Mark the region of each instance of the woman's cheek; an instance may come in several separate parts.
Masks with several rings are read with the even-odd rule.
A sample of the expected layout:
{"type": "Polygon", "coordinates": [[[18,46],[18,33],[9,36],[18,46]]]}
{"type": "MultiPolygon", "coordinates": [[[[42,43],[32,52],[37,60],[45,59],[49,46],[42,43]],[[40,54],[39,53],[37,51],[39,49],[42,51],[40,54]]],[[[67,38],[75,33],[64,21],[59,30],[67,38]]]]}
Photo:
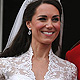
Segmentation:
{"type": "Polygon", "coordinates": [[[39,29],[43,28],[44,26],[44,24],[42,23],[36,23],[36,28],[39,29]]]}
{"type": "Polygon", "coordinates": [[[54,25],[57,31],[60,31],[60,23],[54,25]]]}

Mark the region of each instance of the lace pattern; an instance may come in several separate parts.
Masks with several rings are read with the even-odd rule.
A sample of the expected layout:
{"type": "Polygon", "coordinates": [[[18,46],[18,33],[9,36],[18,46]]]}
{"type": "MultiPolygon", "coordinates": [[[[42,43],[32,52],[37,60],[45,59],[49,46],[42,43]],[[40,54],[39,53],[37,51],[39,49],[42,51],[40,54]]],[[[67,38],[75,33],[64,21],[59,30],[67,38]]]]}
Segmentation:
{"type": "MultiPolygon", "coordinates": [[[[33,52],[31,46],[28,51],[20,56],[16,57],[0,58],[0,80],[36,80],[34,73],[32,70],[32,60],[33,52]]],[[[47,71],[44,77],[44,80],[77,80],[77,69],[74,64],[71,63],[65,60],[63,60],[56,56],[52,51],[53,50],[50,50],[49,55],[49,60],[48,73],[47,71]]]]}

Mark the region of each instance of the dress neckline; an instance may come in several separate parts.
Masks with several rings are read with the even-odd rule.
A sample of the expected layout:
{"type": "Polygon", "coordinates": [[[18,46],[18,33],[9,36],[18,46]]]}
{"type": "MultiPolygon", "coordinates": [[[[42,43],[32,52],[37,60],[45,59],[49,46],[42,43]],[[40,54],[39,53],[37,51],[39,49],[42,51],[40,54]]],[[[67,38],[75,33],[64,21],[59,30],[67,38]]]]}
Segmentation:
{"type": "MultiPolygon", "coordinates": [[[[32,70],[32,56],[34,55],[33,52],[31,45],[30,46],[29,50],[28,50],[31,56],[30,57],[30,70],[34,77],[34,80],[36,80],[36,78],[34,72],[32,70]]],[[[49,59],[48,70],[44,76],[44,80],[46,80],[47,74],[49,73],[50,69],[51,65],[50,67],[51,63],[51,56],[53,53],[52,54],[52,49],[50,49],[49,54],[49,59]]]]}

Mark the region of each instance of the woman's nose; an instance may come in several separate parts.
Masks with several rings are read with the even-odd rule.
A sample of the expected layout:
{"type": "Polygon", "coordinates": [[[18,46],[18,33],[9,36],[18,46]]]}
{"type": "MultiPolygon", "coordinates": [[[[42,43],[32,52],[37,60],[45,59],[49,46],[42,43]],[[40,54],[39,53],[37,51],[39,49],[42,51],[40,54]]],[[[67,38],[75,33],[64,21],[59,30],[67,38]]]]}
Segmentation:
{"type": "Polygon", "coordinates": [[[54,28],[53,27],[52,21],[48,21],[46,24],[46,28],[50,29],[54,28]]]}

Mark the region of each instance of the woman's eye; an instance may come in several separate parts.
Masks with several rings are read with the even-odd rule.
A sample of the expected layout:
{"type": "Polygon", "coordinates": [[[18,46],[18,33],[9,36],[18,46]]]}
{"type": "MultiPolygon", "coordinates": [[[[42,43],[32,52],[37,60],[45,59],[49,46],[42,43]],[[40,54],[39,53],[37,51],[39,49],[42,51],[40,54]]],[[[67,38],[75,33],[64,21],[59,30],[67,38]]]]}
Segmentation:
{"type": "Polygon", "coordinates": [[[59,21],[59,18],[53,18],[52,21],[55,22],[59,21]]]}
{"type": "Polygon", "coordinates": [[[44,21],[47,19],[45,18],[40,18],[37,20],[44,21]]]}

